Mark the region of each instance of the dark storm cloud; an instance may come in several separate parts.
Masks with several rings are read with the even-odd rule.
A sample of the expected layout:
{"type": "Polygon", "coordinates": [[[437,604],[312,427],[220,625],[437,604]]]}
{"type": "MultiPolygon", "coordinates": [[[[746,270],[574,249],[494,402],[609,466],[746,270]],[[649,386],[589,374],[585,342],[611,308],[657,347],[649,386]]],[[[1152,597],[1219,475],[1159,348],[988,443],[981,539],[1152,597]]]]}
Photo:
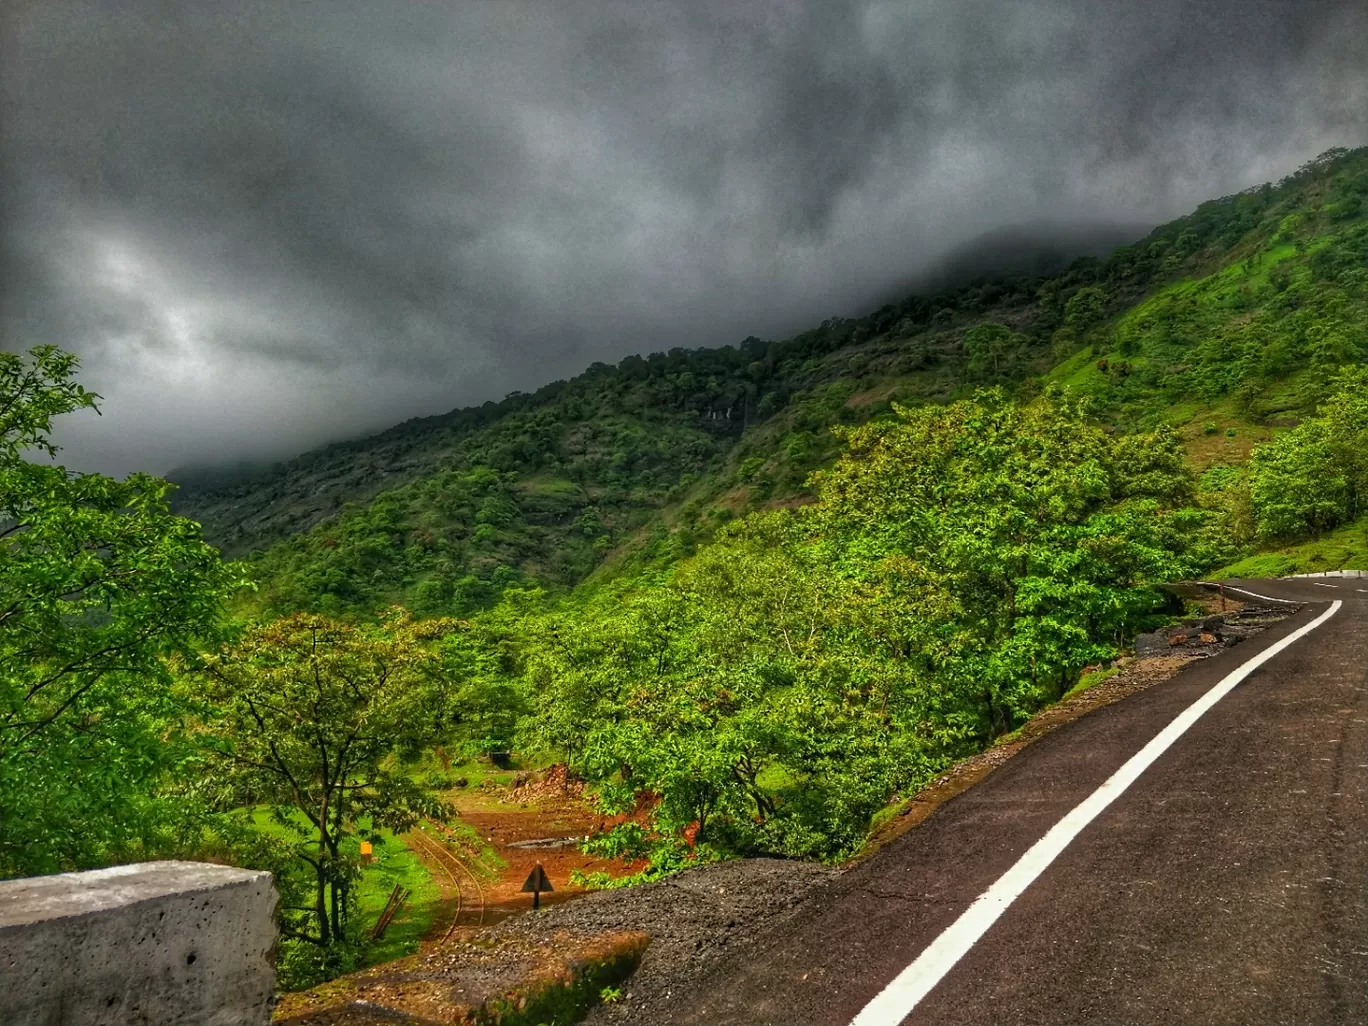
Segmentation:
{"type": "Polygon", "coordinates": [[[52,340],[82,354],[89,383],[106,395],[105,417],[77,422],[64,433],[70,463],[115,470],[297,451],[323,440],[527,388],[628,353],[785,335],[833,313],[855,314],[971,238],[1007,225],[1159,222],[1213,196],[1283,175],[1327,146],[1368,142],[1368,9],[1356,2],[880,2],[477,3],[10,1],[0,45],[0,184],[3,188],[3,330],[6,349],[52,340]]]}

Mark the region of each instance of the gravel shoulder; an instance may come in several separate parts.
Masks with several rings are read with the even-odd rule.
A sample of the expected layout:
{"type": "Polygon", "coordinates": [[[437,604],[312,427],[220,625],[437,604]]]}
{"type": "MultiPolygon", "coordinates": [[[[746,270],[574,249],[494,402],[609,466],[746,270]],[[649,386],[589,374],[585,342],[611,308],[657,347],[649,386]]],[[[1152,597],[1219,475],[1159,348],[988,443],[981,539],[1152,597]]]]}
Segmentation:
{"type": "Polygon", "coordinates": [[[658,882],[620,890],[599,892],[540,914],[509,921],[500,928],[524,938],[550,940],[559,932],[584,938],[608,932],[641,931],[652,937],[638,970],[628,979],[621,1002],[596,1007],[585,1021],[591,1024],[650,1021],[650,1008],[723,959],[736,954],[752,940],[785,924],[822,885],[840,876],[841,869],[784,859],[742,859],[700,867],[658,882]]]}

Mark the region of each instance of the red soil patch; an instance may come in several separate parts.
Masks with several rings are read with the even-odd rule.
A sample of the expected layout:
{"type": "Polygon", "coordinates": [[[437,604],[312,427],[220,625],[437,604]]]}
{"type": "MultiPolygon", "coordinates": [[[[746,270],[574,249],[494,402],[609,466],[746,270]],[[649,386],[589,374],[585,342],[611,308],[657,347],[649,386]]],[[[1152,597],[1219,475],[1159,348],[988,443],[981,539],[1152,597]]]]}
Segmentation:
{"type": "MultiPolygon", "coordinates": [[[[584,888],[571,882],[572,872],[606,873],[615,878],[641,871],[645,863],[624,864],[621,860],[586,856],[578,848],[586,837],[631,819],[644,822],[649,807],[643,802],[630,816],[603,816],[589,806],[580,783],[566,780],[564,767],[555,766],[512,790],[457,792],[447,795],[459,811],[458,822],[476,831],[484,844],[495,850],[504,867],[481,858],[469,843],[428,824],[427,837],[441,840],[478,877],[481,894],[472,894],[474,881],[456,872],[463,896],[456,932],[479,925],[481,901],[485,926],[531,910],[532,895],[522,892],[522,885],[539,862],[555,890],[541,895],[542,905],[554,904],[584,893],[584,888]],[[498,873],[491,880],[488,870],[498,873]]],[[[429,852],[424,859],[441,885],[446,877],[429,852]]],[[[449,921],[442,917],[434,925],[434,939],[445,934],[449,921]]],[[[409,846],[419,852],[422,842],[409,846]]]]}
{"type": "Polygon", "coordinates": [[[532,896],[520,890],[538,861],[556,890],[541,895],[542,906],[563,902],[586,891],[569,880],[574,870],[620,877],[640,871],[645,864],[585,856],[578,848],[585,837],[631,819],[644,822],[650,807],[644,800],[630,816],[604,817],[589,806],[580,783],[567,780],[562,766],[532,776],[517,788],[458,789],[444,794],[458,810],[457,823],[476,830],[483,844],[477,847],[465,833],[428,821],[403,839],[431,873],[443,896],[437,915],[417,954],[342,977],[306,991],[283,995],[274,1020],[304,1026],[366,1026],[379,1021],[465,1024],[483,1022],[478,1005],[512,988],[540,987],[539,981],[559,979],[588,959],[611,949],[644,945],[644,936],[600,938],[540,946],[502,936],[495,944],[482,928],[532,911],[532,896]],[[392,1011],[370,1012],[349,1002],[367,1001],[392,1011]],[[395,1009],[416,1018],[387,1018],[395,1009]],[[488,857],[492,847],[504,866],[488,857]],[[550,843],[523,847],[526,841],[550,843]]]}

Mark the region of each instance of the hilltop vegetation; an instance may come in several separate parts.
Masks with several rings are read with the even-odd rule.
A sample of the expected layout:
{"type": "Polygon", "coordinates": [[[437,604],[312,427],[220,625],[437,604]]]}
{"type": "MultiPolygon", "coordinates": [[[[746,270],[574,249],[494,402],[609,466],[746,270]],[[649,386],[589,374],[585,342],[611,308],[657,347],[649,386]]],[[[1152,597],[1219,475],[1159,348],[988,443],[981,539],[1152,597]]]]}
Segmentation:
{"type": "MultiPolygon", "coordinates": [[[[1214,201],[1101,260],[1081,259],[1062,275],[980,283],[930,297],[914,296],[858,319],[836,318],[784,342],[749,339],[737,346],[636,356],[498,403],[407,423],[370,440],[333,446],[219,490],[186,491],[176,508],[204,523],[207,537],[235,556],[254,551],[263,585],[256,606],[281,613],[301,609],[365,615],[398,601],[425,615],[464,615],[491,606],[508,586],[567,589],[592,576],[612,576],[685,558],[729,520],[753,510],[811,500],[806,478],[840,451],[831,428],[890,417],[893,403],[946,402],[995,384],[1026,400],[1050,382],[1091,398],[1093,417],[1126,433],[1169,424],[1179,429],[1199,471],[1215,468],[1222,493],[1253,445],[1315,409],[1339,368],[1361,362],[1365,349],[1368,158],[1362,151],[1327,153],[1283,182],[1214,201]]],[[[1254,539],[1249,523],[1233,528],[1236,547],[1254,539]]]]}

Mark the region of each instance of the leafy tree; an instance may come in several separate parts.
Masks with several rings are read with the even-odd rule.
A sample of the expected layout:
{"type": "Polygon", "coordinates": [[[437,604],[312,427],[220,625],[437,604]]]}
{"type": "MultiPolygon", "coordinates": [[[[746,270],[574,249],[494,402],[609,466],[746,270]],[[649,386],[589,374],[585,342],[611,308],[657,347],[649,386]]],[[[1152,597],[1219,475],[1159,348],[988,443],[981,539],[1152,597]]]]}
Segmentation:
{"type": "Polygon", "coordinates": [[[998,390],[952,406],[899,409],[899,422],[865,427],[847,434],[848,452],[832,470],[819,476],[817,514],[825,535],[849,539],[870,573],[897,573],[900,587],[922,590],[928,624],[940,624],[940,646],[934,657],[946,674],[980,682],[982,706],[992,730],[1005,729],[1042,702],[1054,698],[1078,669],[1120,646],[1126,631],[1163,601],[1147,584],[1183,576],[1184,534],[1202,515],[1184,507],[1193,493],[1191,476],[1145,473],[1147,466],[1181,468],[1181,448],[1171,431],[1120,443],[1087,421],[1086,404],[1050,393],[1025,406],[1014,405],[998,390]]]}
{"type": "Polygon", "coordinates": [[[527,712],[527,702],[515,676],[519,648],[545,602],[541,591],[509,589],[498,606],[443,637],[438,648],[442,673],[449,686],[447,705],[452,714],[447,739],[454,750],[470,758],[513,750],[519,720],[527,712]]]}
{"type": "Polygon", "coordinates": [[[1065,326],[1081,337],[1105,317],[1106,292],[1098,286],[1089,285],[1077,290],[1067,303],[1065,309],[1065,326]]]}
{"type": "MultiPolygon", "coordinates": [[[[885,800],[892,785],[932,761],[913,745],[895,748],[888,718],[926,707],[903,685],[914,670],[847,614],[856,597],[846,583],[828,572],[820,550],[805,543],[791,513],[749,518],[667,578],[626,590],[608,589],[588,604],[549,613],[540,634],[552,643],[534,647],[527,661],[536,705],[523,730],[526,744],[565,754],[575,769],[594,783],[606,812],[630,808],[642,792],[656,795],[653,824],[664,836],[688,835],[705,850],[831,855],[857,844],[869,816],[885,800]]],[[[925,738],[940,753],[945,738],[925,738]]],[[[668,844],[655,855],[670,857],[668,844]]]]}
{"type": "Polygon", "coordinates": [[[1267,538],[1314,537],[1346,520],[1350,508],[1350,482],[1337,460],[1337,453],[1330,433],[1322,422],[1312,421],[1255,449],[1250,456],[1251,498],[1260,535],[1267,538]]]}
{"type": "Polygon", "coordinates": [[[174,705],[164,658],[216,636],[223,601],[242,580],[201,538],[198,524],[168,512],[168,483],[140,473],[121,481],[25,459],[30,452],[53,457],[52,419],[67,412],[96,409],[97,397],[73,381],[77,360],[53,347],[38,347],[25,357],[0,352],[0,875],[85,867],[158,846],[175,819],[175,810],[157,799],[158,786],[176,758],[174,705]]]}
{"type": "Polygon", "coordinates": [[[1354,369],[1341,373],[1336,382],[1337,390],[1319,409],[1317,414],[1292,430],[1252,450],[1250,461],[1250,498],[1259,533],[1264,538],[1317,537],[1323,532],[1362,515],[1368,502],[1368,370],[1354,369]]]}
{"type": "Polygon", "coordinates": [[[971,377],[981,381],[997,381],[1011,368],[1018,351],[1028,341],[1025,337],[1000,324],[990,322],[977,325],[969,330],[964,337],[964,347],[968,359],[966,370],[971,377]]]}
{"type": "Polygon", "coordinates": [[[347,940],[348,887],[359,871],[355,838],[360,828],[406,830],[423,817],[448,814],[446,807],[404,773],[403,761],[445,738],[449,724],[446,684],[432,643],[456,628],[450,620],[414,621],[404,610],[394,608],[379,623],[355,626],[317,615],[299,614],[246,628],[237,642],[201,659],[194,679],[201,682],[202,745],[224,770],[222,801],[226,806],[268,805],[277,827],[295,838],[294,856],[312,869],[313,891],[309,904],[285,909],[285,934],[323,946],[347,940]]]}

